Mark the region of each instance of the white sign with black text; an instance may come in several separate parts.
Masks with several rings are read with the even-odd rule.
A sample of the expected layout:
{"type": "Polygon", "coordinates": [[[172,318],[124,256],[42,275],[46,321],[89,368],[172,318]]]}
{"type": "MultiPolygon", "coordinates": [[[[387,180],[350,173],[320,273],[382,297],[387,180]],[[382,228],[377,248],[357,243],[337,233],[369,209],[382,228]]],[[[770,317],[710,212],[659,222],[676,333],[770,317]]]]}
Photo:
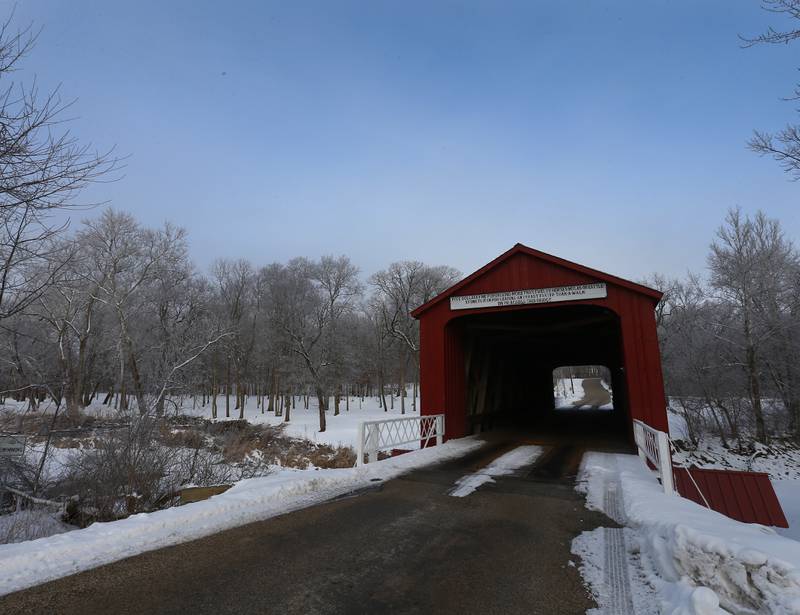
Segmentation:
{"type": "Polygon", "coordinates": [[[458,310],[533,304],[603,298],[607,297],[607,290],[605,282],[590,284],[521,290],[460,296],[454,296],[450,298],[450,309],[458,310]]]}

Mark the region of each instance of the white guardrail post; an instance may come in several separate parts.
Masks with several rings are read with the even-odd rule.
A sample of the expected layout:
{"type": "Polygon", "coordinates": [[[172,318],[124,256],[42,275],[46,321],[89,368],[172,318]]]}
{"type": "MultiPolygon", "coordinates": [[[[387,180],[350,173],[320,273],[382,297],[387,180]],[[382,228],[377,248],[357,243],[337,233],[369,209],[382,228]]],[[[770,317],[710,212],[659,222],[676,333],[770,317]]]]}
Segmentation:
{"type": "Polygon", "coordinates": [[[653,428],[638,420],[634,420],[633,423],[635,440],[640,458],[647,467],[651,463],[660,477],[665,494],[671,495],[675,493],[673,477],[673,472],[670,443],[668,434],[653,428]]]}
{"type": "Polygon", "coordinates": [[[657,433],[658,442],[659,458],[661,463],[660,474],[664,491],[667,495],[671,495],[675,493],[673,481],[673,473],[670,444],[668,434],[659,430],[657,433]]]}
{"type": "Polygon", "coordinates": [[[378,456],[379,438],[380,430],[378,425],[373,424],[368,431],[366,449],[366,455],[367,463],[378,460],[378,456]]]}
{"type": "Polygon", "coordinates": [[[392,419],[359,422],[358,428],[358,438],[356,448],[357,466],[377,460],[379,451],[413,443],[422,446],[427,446],[434,438],[437,446],[443,443],[445,424],[445,418],[443,414],[414,417],[404,417],[392,419]]]}
{"type": "Polygon", "coordinates": [[[358,425],[357,447],[356,454],[357,456],[356,465],[361,467],[364,463],[364,436],[365,426],[364,422],[360,422],[358,425]]]}

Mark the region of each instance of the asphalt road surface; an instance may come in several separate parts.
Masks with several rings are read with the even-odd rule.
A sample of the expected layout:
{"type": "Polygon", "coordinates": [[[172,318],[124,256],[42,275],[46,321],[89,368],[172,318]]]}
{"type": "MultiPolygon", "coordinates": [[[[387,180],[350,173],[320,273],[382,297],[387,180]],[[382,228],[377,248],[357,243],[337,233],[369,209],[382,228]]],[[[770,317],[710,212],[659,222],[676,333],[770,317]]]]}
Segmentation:
{"type": "Polygon", "coordinates": [[[581,456],[579,448],[557,446],[536,463],[514,476],[500,477],[463,499],[447,495],[457,479],[485,465],[510,448],[509,442],[495,441],[471,456],[422,469],[385,483],[376,483],[375,490],[223,532],[214,536],[144,554],[0,598],[0,613],[96,614],[159,613],[278,613],[282,614],[385,613],[578,614],[595,605],[584,588],[570,552],[570,542],[581,531],[614,524],[603,515],[586,510],[581,496],[574,491],[574,474],[581,456]]]}
{"type": "Polygon", "coordinates": [[[585,378],[582,383],[584,392],[584,397],[572,405],[576,408],[581,408],[588,407],[592,409],[597,409],[611,402],[611,394],[602,386],[602,382],[600,378],[585,378]]]}

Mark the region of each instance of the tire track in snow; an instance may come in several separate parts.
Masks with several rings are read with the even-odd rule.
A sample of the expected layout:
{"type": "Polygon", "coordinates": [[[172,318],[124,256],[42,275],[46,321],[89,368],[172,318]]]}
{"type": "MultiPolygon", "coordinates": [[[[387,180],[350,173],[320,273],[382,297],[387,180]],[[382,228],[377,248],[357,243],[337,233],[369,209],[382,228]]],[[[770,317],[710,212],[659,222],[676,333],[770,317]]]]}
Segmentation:
{"type": "MultiPolygon", "coordinates": [[[[607,590],[608,604],[603,605],[606,612],[615,615],[636,615],[633,603],[629,572],[628,551],[625,540],[624,528],[604,528],[604,580],[607,590]]],[[[604,499],[605,514],[622,526],[625,522],[625,517],[619,493],[619,484],[615,481],[607,481],[604,499]]]]}

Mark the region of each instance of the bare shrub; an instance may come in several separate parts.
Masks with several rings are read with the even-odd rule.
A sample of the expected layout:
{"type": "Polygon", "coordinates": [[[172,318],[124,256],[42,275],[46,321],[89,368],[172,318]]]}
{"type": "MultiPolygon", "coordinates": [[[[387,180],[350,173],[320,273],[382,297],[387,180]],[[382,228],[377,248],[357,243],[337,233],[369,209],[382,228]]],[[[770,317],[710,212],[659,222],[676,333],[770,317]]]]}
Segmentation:
{"type": "Polygon", "coordinates": [[[29,508],[4,515],[0,515],[0,544],[8,544],[26,541],[61,533],[74,529],[60,520],[60,513],[38,508],[29,508]]]}
{"type": "Polygon", "coordinates": [[[98,520],[111,520],[130,514],[152,510],[171,494],[173,486],[167,478],[174,454],[172,450],[158,445],[155,440],[156,422],[144,417],[132,422],[128,428],[112,430],[96,439],[94,449],[85,449],[77,456],[61,487],[69,493],[78,495],[82,508],[89,511],[98,520]]]}

